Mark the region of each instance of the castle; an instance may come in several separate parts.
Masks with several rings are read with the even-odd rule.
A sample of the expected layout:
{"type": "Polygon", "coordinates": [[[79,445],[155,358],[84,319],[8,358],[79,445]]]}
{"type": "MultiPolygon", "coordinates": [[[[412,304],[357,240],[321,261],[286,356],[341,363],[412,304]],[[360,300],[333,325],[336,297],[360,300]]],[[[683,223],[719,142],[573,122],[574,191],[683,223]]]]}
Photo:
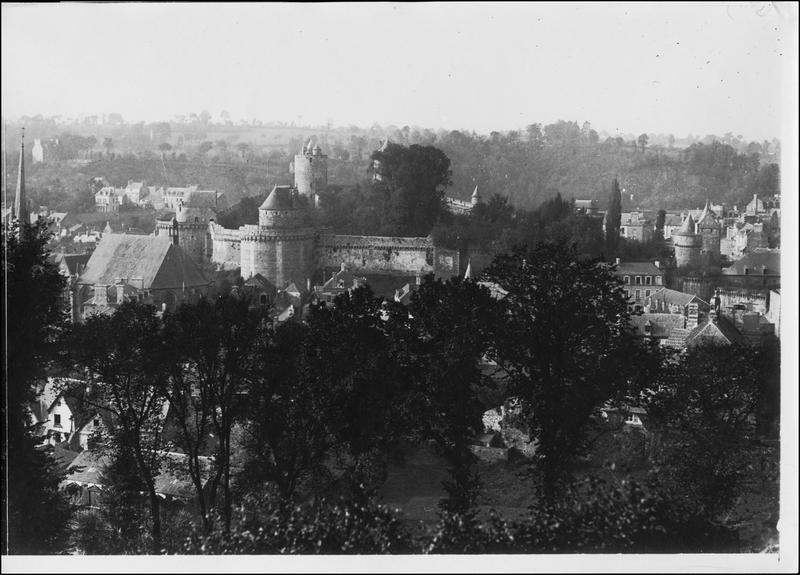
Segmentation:
{"type": "Polygon", "coordinates": [[[293,160],[294,186],[276,185],[259,209],[258,225],[242,225],[237,229],[227,229],[215,222],[213,212],[195,208],[190,204],[180,204],[172,221],[158,221],[156,234],[170,237],[196,261],[211,262],[216,268],[225,270],[238,269],[245,280],[260,274],[279,289],[292,283],[307,287],[330,270],[340,270],[342,263],[351,271],[366,274],[417,276],[434,273],[438,276],[449,277],[461,273],[459,251],[435,247],[430,237],[351,236],[328,233],[311,225],[311,210],[315,209],[318,192],[327,186],[327,158],[319,146],[309,142],[293,160]]]}
{"type": "Polygon", "coordinates": [[[680,229],[672,232],[672,236],[675,254],[677,268],[697,267],[703,264],[712,264],[718,261],[720,256],[721,236],[722,227],[715,217],[708,201],[696,223],[690,213],[685,219],[680,229]]]}

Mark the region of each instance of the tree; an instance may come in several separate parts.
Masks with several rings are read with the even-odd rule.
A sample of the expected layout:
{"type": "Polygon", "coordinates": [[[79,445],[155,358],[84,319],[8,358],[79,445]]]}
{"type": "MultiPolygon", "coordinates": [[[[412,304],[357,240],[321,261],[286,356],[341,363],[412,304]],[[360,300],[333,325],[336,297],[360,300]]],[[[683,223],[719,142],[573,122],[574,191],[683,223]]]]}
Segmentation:
{"type": "Polygon", "coordinates": [[[560,243],[547,243],[531,249],[516,247],[511,253],[497,256],[483,276],[505,288],[509,294],[502,300],[502,316],[507,318],[505,327],[499,331],[493,355],[498,364],[510,377],[509,393],[520,401],[523,419],[536,446],[536,466],[546,496],[552,497],[574,457],[582,453],[587,445],[587,431],[594,415],[607,402],[625,393],[628,383],[627,365],[634,347],[628,329],[628,311],[622,285],[609,269],[595,259],[579,258],[575,247],[560,243]]]}
{"type": "Polygon", "coordinates": [[[492,381],[481,373],[480,362],[492,339],[492,328],[496,314],[488,289],[472,281],[455,277],[445,282],[429,275],[412,297],[410,311],[422,342],[422,354],[417,360],[421,365],[420,389],[428,399],[428,409],[423,422],[427,434],[440,446],[449,465],[450,480],[444,483],[448,496],[442,503],[443,510],[463,514],[474,506],[480,483],[472,468],[474,457],[469,447],[469,440],[483,429],[481,417],[484,409],[478,398],[480,388],[489,385],[492,381]]]}
{"type": "Polygon", "coordinates": [[[663,239],[663,233],[665,222],[666,216],[666,212],[664,209],[660,209],[657,214],[655,225],[655,234],[657,239],[663,239]]]}
{"type": "Polygon", "coordinates": [[[106,150],[106,155],[110,157],[112,151],[114,147],[114,143],[111,137],[105,137],[103,140],[103,146],[106,150]]]}
{"type": "Polygon", "coordinates": [[[31,224],[16,222],[3,232],[3,275],[7,295],[3,300],[3,313],[6,331],[3,345],[4,385],[7,394],[3,403],[4,426],[3,467],[6,471],[3,483],[3,533],[2,552],[14,554],[44,554],[57,553],[63,549],[69,511],[58,490],[60,479],[52,459],[37,447],[30,424],[28,406],[37,396],[35,384],[43,379],[54,355],[57,338],[67,320],[62,291],[66,282],[55,264],[50,261],[46,246],[50,236],[46,223],[31,224]]]}
{"type": "Polygon", "coordinates": [[[95,315],[87,319],[85,323],[75,326],[68,340],[68,353],[63,357],[67,368],[84,370],[89,379],[90,390],[86,397],[89,405],[107,409],[113,416],[114,428],[104,449],[114,457],[128,453],[133,456],[139,479],[145,487],[150,509],[150,534],[154,549],[159,551],[161,542],[161,506],[155,483],[163,462],[164,400],[160,393],[166,373],[163,356],[166,347],[161,340],[161,324],[152,306],[126,301],[110,316],[95,315]]]}
{"type": "Polygon", "coordinates": [[[406,147],[397,144],[389,143],[384,150],[375,151],[371,156],[371,170],[376,177],[372,187],[372,195],[382,199],[380,206],[385,224],[383,233],[390,235],[427,235],[443,210],[444,191],[451,183],[450,160],[442,151],[434,147],[414,145],[406,147]]]}
{"type": "Polygon", "coordinates": [[[620,186],[616,177],[612,181],[611,190],[609,196],[608,206],[605,218],[605,230],[606,256],[611,257],[615,252],[619,239],[622,206],[620,186]]]}
{"type": "Polygon", "coordinates": [[[158,147],[159,151],[161,151],[162,159],[166,153],[167,152],[171,150],[172,150],[172,146],[168,143],[166,142],[162,142],[158,147]]]}
{"type": "Polygon", "coordinates": [[[638,145],[642,148],[641,149],[642,153],[644,153],[647,145],[648,143],[648,137],[646,133],[641,133],[637,140],[638,145]]]}
{"type": "Polygon", "coordinates": [[[661,476],[671,479],[677,493],[691,500],[711,518],[729,509],[740,493],[756,454],[754,444],[759,397],[763,386],[757,351],[741,347],[704,344],[692,348],[684,355],[666,362],[654,386],[643,394],[645,405],[653,426],[662,436],[661,443],[664,447],[659,458],[663,465],[661,476]]]}
{"type": "Polygon", "coordinates": [[[160,392],[173,409],[179,430],[178,441],[186,453],[190,475],[197,491],[200,514],[208,528],[206,514],[215,507],[217,487],[222,487],[225,530],[230,529],[232,502],[231,483],[232,430],[235,422],[244,410],[241,401],[255,372],[255,349],[263,342],[259,336],[259,317],[249,313],[249,299],[225,294],[212,301],[204,298],[195,304],[185,304],[165,318],[165,337],[174,353],[170,359],[170,377],[161,381],[160,392]],[[208,498],[204,490],[205,470],[200,457],[207,447],[209,434],[215,438],[216,448],[208,498]]]}

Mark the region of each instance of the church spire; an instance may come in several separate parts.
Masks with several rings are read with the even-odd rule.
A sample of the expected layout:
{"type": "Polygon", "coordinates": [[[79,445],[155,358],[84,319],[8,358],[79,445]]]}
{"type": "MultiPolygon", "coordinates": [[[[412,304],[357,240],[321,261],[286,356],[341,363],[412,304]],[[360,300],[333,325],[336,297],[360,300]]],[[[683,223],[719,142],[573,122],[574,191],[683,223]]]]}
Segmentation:
{"type": "Polygon", "coordinates": [[[28,213],[27,200],[25,190],[24,163],[24,130],[23,128],[20,150],[20,154],[16,194],[14,206],[13,215],[20,223],[30,223],[28,213]]]}

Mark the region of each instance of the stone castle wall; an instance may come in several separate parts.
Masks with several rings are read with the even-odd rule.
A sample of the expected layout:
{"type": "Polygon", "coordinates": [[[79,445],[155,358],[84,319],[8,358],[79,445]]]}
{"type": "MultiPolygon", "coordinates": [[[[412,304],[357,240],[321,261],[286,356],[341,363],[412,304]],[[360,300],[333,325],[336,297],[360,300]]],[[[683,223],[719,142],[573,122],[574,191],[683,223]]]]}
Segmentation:
{"type": "Polygon", "coordinates": [[[227,229],[218,224],[212,222],[209,227],[212,252],[211,257],[211,261],[221,269],[226,270],[233,270],[241,267],[241,239],[240,230],[233,230],[227,229]]]}
{"type": "MultiPolygon", "coordinates": [[[[321,234],[318,238],[316,249],[316,269],[335,268],[344,262],[352,272],[373,273],[425,274],[434,272],[436,263],[433,243],[430,238],[391,237],[377,236],[354,236],[327,234],[321,234]]],[[[445,269],[455,264],[444,257],[439,267],[445,269]]]]}

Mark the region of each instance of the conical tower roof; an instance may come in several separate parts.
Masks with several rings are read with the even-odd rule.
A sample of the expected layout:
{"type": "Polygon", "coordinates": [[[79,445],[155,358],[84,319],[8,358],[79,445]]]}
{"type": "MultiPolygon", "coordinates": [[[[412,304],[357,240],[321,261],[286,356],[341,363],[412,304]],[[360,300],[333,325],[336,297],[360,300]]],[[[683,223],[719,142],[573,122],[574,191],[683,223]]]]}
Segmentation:
{"type": "Polygon", "coordinates": [[[678,231],[673,233],[672,235],[679,235],[683,236],[696,235],[695,227],[695,223],[690,213],[689,214],[678,231]]]}
{"type": "Polygon", "coordinates": [[[468,264],[464,277],[464,279],[470,279],[472,278],[471,261],[472,260],[468,260],[468,264]]]}
{"type": "Polygon", "coordinates": [[[473,192],[471,197],[473,201],[480,201],[481,197],[478,191],[478,185],[476,185],[473,192]]]}
{"type": "Polygon", "coordinates": [[[705,206],[697,222],[699,224],[702,226],[716,226],[717,224],[716,219],[713,212],[710,208],[710,204],[708,198],[707,200],[705,206]]]}
{"type": "Polygon", "coordinates": [[[292,192],[292,188],[289,186],[276,186],[259,208],[259,210],[284,210],[293,209],[292,192]]]}

